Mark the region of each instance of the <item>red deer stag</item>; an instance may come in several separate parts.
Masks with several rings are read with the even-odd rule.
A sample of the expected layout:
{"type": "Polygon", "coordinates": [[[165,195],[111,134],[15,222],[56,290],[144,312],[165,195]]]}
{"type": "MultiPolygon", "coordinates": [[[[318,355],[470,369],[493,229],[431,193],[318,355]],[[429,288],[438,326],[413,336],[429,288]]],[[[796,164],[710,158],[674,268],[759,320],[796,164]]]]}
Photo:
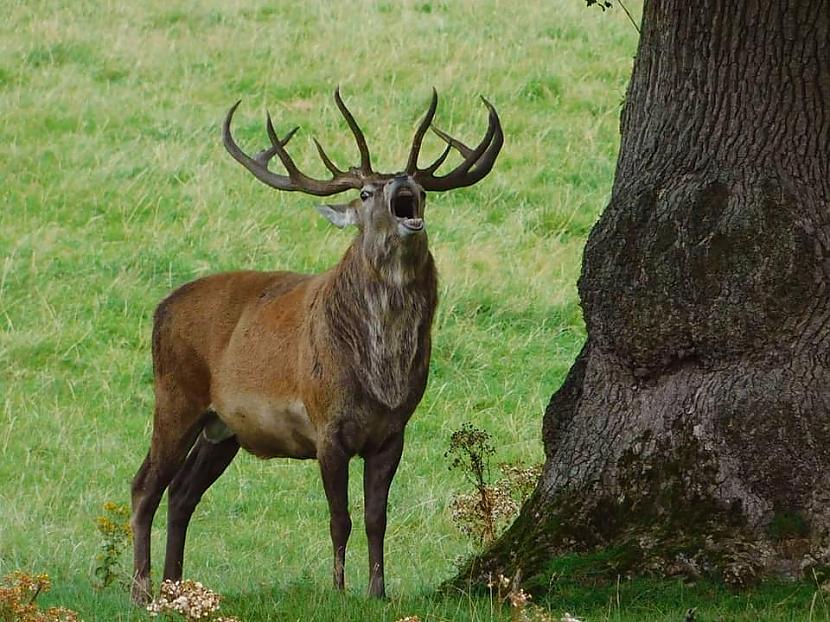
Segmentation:
{"type": "Polygon", "coordinates": [[[484,99],[490,120],[483,140],[473,149],[433,127],[447,145],[441,156],[427,168],[418,168],[419,150],[438,106],[434,90],[430,107],[415,133],[404,172],[386,174],[373,171],[365,137],[336,90],[335,101],[355,138],[361,165],[340,171],[315,139],[320,158],[333,177],[329,180],[316,180],[300,171],[284,147],[296,130],[279,139],[269,115],[265,126],[272,146],[250,158],[233,139],[230,126],[239,102],[227,112],[222,138],[229,153],[259,180],[278,190],[326,196],[357,189],[360,197],[346,204],[319,206],[320,213],[338,227],[356,225],[358,233],[339,263],[323,274],[243,271],[212,275],[181,286],[163,301],[155,312],[152,345],[154,374],[155,410],[150,450],[132,482],[132,526],[134,534],[134,601],[143,602],[150,597],[150,534],[153,517],[166,487],[169,491],[168,527],[164,579],[179,580],[182,575],[185,535],[191,516],[205,491],[224,472],[241,447],[262,458],[283,457],[318,460],[330,514],[330,531],[334,554],[334,585],[343,590],[345,551],[351,528],[347,499],[348,461],[357,454],[364,459],[365,526],[368,540],[371,596],[384,597],[383,541],[385,536],[388,491],[402,454],[405,426],[426,388],[431,343],[430,330],[437,299],[437,277],[424,226],[425,193],[473,185],[490,172],[504,139],[496,109],[484,99]],[[461,153],[462,162],[444,175],[435,174],[453,148],[461,153]],[[288,175],[270,172],[268,162],[277,155],[288,175]]]}

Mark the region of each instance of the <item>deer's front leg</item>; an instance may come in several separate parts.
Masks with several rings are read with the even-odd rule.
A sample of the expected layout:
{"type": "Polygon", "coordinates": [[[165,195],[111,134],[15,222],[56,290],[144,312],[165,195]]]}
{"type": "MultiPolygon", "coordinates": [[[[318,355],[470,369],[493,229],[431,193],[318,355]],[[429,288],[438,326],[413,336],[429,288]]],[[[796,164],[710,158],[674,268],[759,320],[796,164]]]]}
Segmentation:
{"type": "Polygon", "coordinates": [[[365,457],[364,475],[365,523],[368,543],[370,576],[368,592],[371,597],[385,597],[384,568],[384,540],[387,522],[388,491],[399,464],[403,449],[403,432],[387,441],[378,453],[365,457]]]}
{"type": "Polygon", "coordinates": [[[333,575],[335,588],[342,591],[345,586],[344,575],[345,555],[347,543],[352,526],[348,508],[348,463],[350,458],[342,448],[336,445],[328,445],[320,451],[318,456],[324,488],[329,507],[330,517],[330,533],[333,545],[334,559],[333,575]]]}

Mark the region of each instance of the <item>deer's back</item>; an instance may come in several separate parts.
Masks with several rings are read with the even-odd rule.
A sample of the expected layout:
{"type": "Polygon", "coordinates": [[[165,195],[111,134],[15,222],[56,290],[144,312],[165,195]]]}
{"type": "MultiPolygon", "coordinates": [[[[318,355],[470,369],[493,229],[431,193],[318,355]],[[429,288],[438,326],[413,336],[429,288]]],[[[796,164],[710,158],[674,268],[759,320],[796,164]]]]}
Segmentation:
{"type": "Polygon", "coordinates": [[[305,289],[315,276],[288,272],[237,271],[212,275],[188,283],[178,288],[160,303],[155,312],[152,345],[155,376],[189,373],[209,383],[210,373],[215,371],[241,319],[258,305],[272,301],[297,289],[305,289]]]}

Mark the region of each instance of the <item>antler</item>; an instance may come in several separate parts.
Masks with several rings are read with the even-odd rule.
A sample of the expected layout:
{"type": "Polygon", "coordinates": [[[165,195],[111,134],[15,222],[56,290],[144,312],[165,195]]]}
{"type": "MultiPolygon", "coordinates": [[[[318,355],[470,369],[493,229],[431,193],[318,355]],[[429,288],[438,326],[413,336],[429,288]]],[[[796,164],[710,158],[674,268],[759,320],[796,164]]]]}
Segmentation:
{"type": "MultiPolygon", "coordinates": [[[[318,196],[328,196],[352,189],[359,189],[369,180],[392,177],[372,171],[369,150],[364,136],[353,116],[343,102],[338,87],[334,94],[335,102],[352,132],[360,154],[360,166],[342,170],[335,165],[317,140],[313,139],[320,158],[332,175],[331,180],[317,180],[300,171],[284,147],[299,128],[293,128],[282,140],[278,137],[269,114],[266,115],[266,129],[272,146],[259,152],[252,158],[243,152],[232,137],[230,125],[241,100],[232,106],[225,119],[223,129],[223,141],[228,152],[260,181],[278,190],[299,191],[318,196]],[[276,154],[288,174],[282,175],[268,170],[268,163],[276,154]]],[[[473,149],[432,125],[438,102],[437,91],[433,88],[430,106],[414,135],[405,172],[413,177],[426,191],[443,191],[469,186],[479,181],[490,172],[504,142],[504,138],[499,118],[494,107],[482,97],[482,101],[489,111],[488,128],[482,141],[473,149]],[[428,167],[420,169],[417,163],[423,139],[429,127],[448,144],[442,154],[428,167]],[[435,176],[435,171],[443,164],[453,147],[463,156],[463,161],[445,175],[435,176]]]]}
{"type": "Polygon", "coordinates": [[[472,185],[479,181],[490,172],[504,142],[504,137],[497,112],[493,106],[482,96],[482,101],[489,111],[487,132],[481,142],[473,149],[432,125],[437,103],[437,92],[433,89],[432,102],[414,137],[406,171],[427,191],[444,191],[472,185]],[[423,137],[429,127],[448,144],[445,150],[432,164],[423,169],[417,168],[417,161],[423,137]],[[458,149],[464,160],[446,175],[436,177],[434,173],[444,162],[452,148],[458,149]]]}
{"type": "Polygon", "coordinates": [[[328,196],[352,189],[360,189],[369,178],[376,176],[371,168],[369,152],[364,135],[342,100],[338,86],[334,95],[336,104],[353,134],[361,157],[361,166],[343,171],[336,167],[317,140],[313,139],[321,159],[333,176],[331,180],[319,180],[308,176],[300,171],[284,147],[299,128],[293,129],[281,140],[274,129],[270,114],[266,113],[266,128],[272,147],[261,151],[252,158],[244,153],[232,137],[230,127],[233,116],[241,100],[232,106],[226,116],[223,127],[223,143],[229,153],[258,179],[273,188],[288,191],[298,191],[318,196],[328,196]],[[281,175],[268,170],[268,163],[275,155],[279,158],[288,175],[281,175]]]}

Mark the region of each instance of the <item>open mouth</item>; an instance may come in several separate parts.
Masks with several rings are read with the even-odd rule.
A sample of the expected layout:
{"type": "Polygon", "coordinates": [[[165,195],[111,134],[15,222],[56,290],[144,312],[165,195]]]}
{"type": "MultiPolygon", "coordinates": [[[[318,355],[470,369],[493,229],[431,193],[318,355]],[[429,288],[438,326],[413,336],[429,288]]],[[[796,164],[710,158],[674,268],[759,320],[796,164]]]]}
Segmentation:
{"type": "Polygon", "coordinates": [[[417,219],[417,208],[418,204],[417,199],[413,193],[409,190],[404,188],[399,191],[392,199],[391,204],[392,213],[398,218],[405,219],[417,219]]]}
{"type": "Polygon", "coordinates": [[[401,235],[406,236],[412,233],[417,233],[423,231],[425,227],[423,219],[419,213],[421,204],[418,195],[414,192],[412,188],[406,185],[402,185],[397,190],[391,199],[389,208],[391,212],[398,222],[398,230],[401,235]]]}

